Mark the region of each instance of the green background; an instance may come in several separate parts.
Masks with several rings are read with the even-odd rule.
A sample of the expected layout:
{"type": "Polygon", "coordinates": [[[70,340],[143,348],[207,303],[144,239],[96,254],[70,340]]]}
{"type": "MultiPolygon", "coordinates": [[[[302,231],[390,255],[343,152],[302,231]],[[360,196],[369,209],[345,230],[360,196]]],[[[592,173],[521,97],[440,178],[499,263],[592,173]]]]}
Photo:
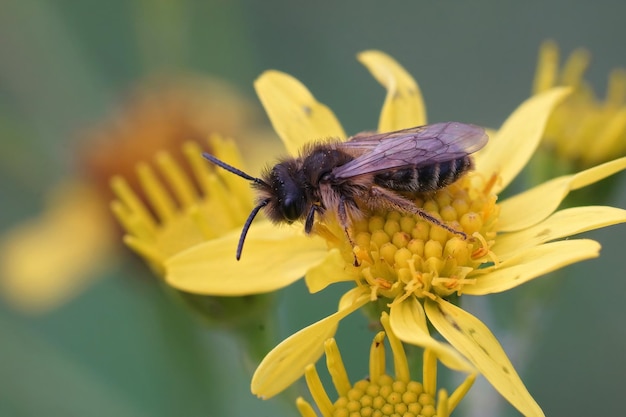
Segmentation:
{"type": "MultiPolygon", "coordinates": [[[[397,58],[420,83],[431,121],[456,120],[497,127],[530,92],[538,48],[543,39],[555,39],[565,54],[582,45],[593,53],[587,77],[602,96],[610,69],[626,65],[626,4],[622,1],[473,1],[339,1],[335,2],[261,1],[68,1],[2,0],[0,10],[0,231],[37,214],[42,208],[42,194],[71,171],[72,145],[78,130],[108,117],[111,106],[137,81],[158,70],[190,70],[225,78],[254,100],[252,80],[265,69],[276,67],[301,79],[321,101],[333,108],[349,133],[375,128],[385,92],[355,59],[356,52],[378,48],[397,58]]],[[[278,401],[260,401],[249,393],[249,373],[236,344],[224,331],[209,329],[156,285],[142,263],[121,259],[91,287],[69,303],[45,316],[29,318],[0,303],[0,416],[263,416],[296,415],[278,401]]],[[[546,415],[616,415],[623,412],[623,388],[626,384],[626,303],[622,300],[626,289],[623,241],[626,227],[621,226],[586,234],[604,245],[601,258],[569,267],[549,284],[539,280],[504,294],[468,300],[464,306],[487,323],[499,339],[546,415]]],[[[327,289],[322,294],[309,295],[302,281],[280,292],[279,319],[282,338],[334,311],[344,286],[327,289]]],[[[342,322],[337,339],[352,379],[364,377],[371,334],[363,317],[356,315],[342,322]]],[[[518,415],[481,379],[464,402],[466,415],[518,415]]],[[[623,176],[609,204],[626,208],[623,176]]]]}

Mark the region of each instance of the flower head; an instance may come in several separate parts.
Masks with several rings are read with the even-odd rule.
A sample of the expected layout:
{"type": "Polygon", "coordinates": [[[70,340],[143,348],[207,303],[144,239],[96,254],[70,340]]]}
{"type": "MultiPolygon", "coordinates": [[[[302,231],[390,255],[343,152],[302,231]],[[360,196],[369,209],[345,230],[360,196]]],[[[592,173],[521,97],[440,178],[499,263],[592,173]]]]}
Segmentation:
{"type": "Polygon", "coordinates": [[[174,78],[160,77],[149,78],[132,90],[126,99],[107,120],[83,132],[78,155],[78,167],[96,188],[106,206],[114,196],[109,185],[111,177],[118,175],[126,178],[133,188],[141,192],[135,172],[137,164],[153,159],[158,152],[167,152],[177,161],[183,161],[185,157],[182,145],[186,142],[204,143],[211,135],[216,134],[231,138],[252,136],[250,132],[256,128],[255,121],[257,117],[249,103],[237,94],[229,85],[214,79],[189,76],[174,78]]]}
{"type": "MultiPolygon", "coordinates": [[[[210,250],[211,257],[223,261],[223,268],[204,277],[211,292],[202,291],[199,287],[195,292],[208,295],[244,295],[268,292],[279,286],[285,286],[297,279],[303,274],[312,257],[316,259],[321,242],[306,238],[293,228],[276,230],[267,222],[259,222],[247,239],[246,261],[238,264],[234,259],[234,253],[229,245],[223,244],[239,236],[240,229],[252,207],[251,191],[247,185],[225,171],[212,169],[202,158],[202,147],[195,142],[188,142],[183,145],[184,160],[179,163],[166,152],[159,153],[156,158],[155,169],[147,163],[141,163],[137,167],[140,188],[147,198],[145,202],[137,195],[123,177],[115,176],[110,184],[118,198],[112,204],[112,209],[126,232],[124,242],[146,260],[159,276],[169,281],[168,264],[183,254],[187,256],[202,256],[198,249],[210,250]],[[247,268],[262,268],[276,280],[264,288],[262,283],[252,288],[247,281],[257,280],[255,275],[245,274],[247,268]],[[288,249],[295,245],[306,248],[299,256],[292,256],[288,249]],[[274,247],[274,257],[270,260],[265,252],[258,248],[274,247]],[[186,170],[193,172],[193,176],[185,175],[186,170]]],[[[208,140],[208,146],[219,158],[239,166],[243,164],[238,150],[233,141],[214,136],[208,140]]],[[[192,276],[203,271],[195,271],[191,262],[190,267],[185,273],[192,276]]]]}
{"type": "MultiPolygon", "coordinates": [[[[302,242],[289,247],[283,256],[289,269],[297,261],[311,292],[316,292],[335,282],[348,281],[356,283],[340,300],[338,311],[289,337],[268,354],[258,368],[252,381],[252,392],[265,398],[275,395],[300,377],[306,365],[313,362],[322,354],[324,341],[334,334],[342,318],[373,301],[389,306],[390,327],[402,341],[431,349],[448,367],[469,372],[480,371],[502,395],[526,415],[543,415],[542,411],[530,395],[495,337],[482,322],[450,301],[462,295],[483,295],[507,290],[569,264],[598,256],[599,243],[586,239],[558,240],[584,231],[626,221],[626,211],[610,207],[581,207],[555,211],[568,192],[600,180],[626,167],[626,157],[571,175],[559,177],[501,202],[497,196],[523,168],[538,146],[551,111],[570,91],[565,87],[544,92],[524,102],[491,137],[487,146],[476,154],[474,171],[453,185],[433,193],[419,195],[413,202],[431,215],[471,237],[465,240],[423,219],[392,210],[369,211],[362,219],[353,219],[349,235],[354,237],[352,243],[330,215],[314,227],[316,238],[326,241],[325,248],[306,249],[302,242]],[[430,336],[428,322],[451,344],[440,342],[430,336]],[[301,263],[305,253],[309,255],[309,264],[301,263]]],[[[290,75],[269,70],[256,80],[255,87],[275,129],[292,155],[308,142],[330,137],[345,140],[343,129],[329,108],[318,102],[304,86],[290,75]]],[[[278,267],[273,262],[278,256],[271,245],[254,247],[255,259],[267,259],[261,263],[246,263],[246,257],[251,251],[249,245],[240,265],[213,255],[216,245],[206,242],[173,257],[165,263],[168,282],[179,289],[207,294],[225,290],[222,279],[208,280],[206,276],[218,276],[224,271],[236,270],[237,278],[250,291],[281,287],[287,280],[272,275],[278,267]]],[[[387,55],[375,50],[359,54],[359,59],[388,90],[379,123],[379,131],[398,130],[425,124],[425,112],[419,88],[405,70],[387,55]]],[[[234,254],[239,235],[231,234],[218,242],[234,254]]],[[[257,222],[250,229],[250,235],[257,235],[267,223],[257,222]]],[[[264,235],[269,240],[283,228],[264,235]]],[[[238,288],[231,285],[228,290],[237,293],[238,288]]]]}
{"type": "MultiPolygon", "coordinates": [[[[160,151],[168,151],[174,161],[183,159],[181,148],[183,142],[190,140],[206,140],[214,131],[227,135],[254,136],[244,131],[256,129],[250,106],[228,86],[215,80],[196,77],[152,78],[134,90],[129,99],[121,104],[113,117],[97,127],[80,134],[80,147],[73,156],[77,156],[77,169],[66,179],[52,188],[46,197],[47,204],[41,215],[17,225],[0,238],[0,294],[13,306],[22,311],[32,313],[45,312],[62,304],[80,291],[117,257],[119,231],[108,209],[111,193],[108,183],[112,175],[124,175],[134,187],[137,183],[134,174],[135,165],[141,160],[151,158],[160,151]]],[[[147,198],[143,193],[138,193],[143,202],[147,198]]],[[[168,163],[162,155],[159,161],[168,163]]]]}
{"type": "MultiPolygon", "coordinates": [[[[334,339],[327,339],[324,344],[327,367],[339,397],[336,401],[332,402],[323,386],[313,364],[307,366],[305,372],[306,381],[314,401],[323,416],[347,416],[351,415],[370,416],[432,416],[445,417],[449,416],[473,384],[476,374],[470,374],[450,397],[444,388],[437,390],[437,356],[433,351],[426,349],[424,353],[422,382],[412,379],[402,342],[396,337],[391,328],[388,314],[383,312],[381,318],[381,322],[385,331],[381,331],[374,338],[370,349],[369,376],[352,384],[349,379],[339,350],[334,339]],[[385,335],[391,347],[395,376],[388,375],[386,368],[385,335]]],[[[298,398],[297,405],[302,417],[317,417],[312,406],[302,398],[298,398]]]]}
{"type": "Polygon", "coordinates": [[[574,91],[557,106],[548,121],[542,145],[546,149],[556,154],[563,163],[567,162],[575,168],[586,168],[626,154],[626,70],[617,68],[610,75],[604,100],[597,98],[591,87],[583,78],[590,60],[588,51],[581,49],[575,50],[566,61],[562,68],[559,68],[559,53],[557,45],[551,41],[547,41],[541,46],[533,90],[533,94],[539,94],[555,86],[570,86],[574,91]]]}
{"type": "MultiPolygon", "coordinates": [[[[124,242],[147,261],[158,276],[170,282],[170,264],[178,267],[177,259],[182,256],[189,262],[177,269],[185,277],[192,277],[194,284],[205,283],[207,290],[198,285],[190,292],[215,296],[249,295],[268,292],[287,285],[301,277],[310,263],[318,259],[325,247],[322,239],[309,239],[301,234],[299,228],[276,229],[267,221],[259,221],[247,236],[245,261],[237,262],[228,242],[238,238],[241,229],[252,207],[253,196],[248,185],[227,171],[210,166],[202,157],[203,150],[208,149],[220,159],[235,166],[244,167],[242,156],[234,140],[213,135],[202,144],[195,141],[184,142],[178,152],[183,158],[177,158],[167,151],[158,151],[153,163],[142,161],[136,165],[137,183],[134,187],[124,176],[118,175],[111,178],[111,186],[116,198],[111,204],[112,210],[125,232],[124,242]],[[204,269],[196,269],[196,264],[205,261],[214,262],[219,266],[206,276],[204,269]],[[253,271],[262,270],[273,277],[273,281],[259,281],[253,271]],[[289,249],[295,246],[304,249],[294,257],[289,249]],[[272,257],[265,252],[272,247],[272,257]],[[195,281],[199,273],[203,280],[195,281]]],[[[187,291],[186,281],[182,279],[176,282],[175,288],[187,291]]]]}

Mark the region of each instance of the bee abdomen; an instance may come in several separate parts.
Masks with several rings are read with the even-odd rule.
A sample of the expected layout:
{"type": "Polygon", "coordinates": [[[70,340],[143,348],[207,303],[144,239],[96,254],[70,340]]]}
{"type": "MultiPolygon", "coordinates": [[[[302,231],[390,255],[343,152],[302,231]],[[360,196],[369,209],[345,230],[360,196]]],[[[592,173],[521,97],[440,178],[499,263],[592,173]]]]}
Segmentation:
{"type": "Polygon", "coordinates": [[[444,162],[427,165],[419,167],[412,167],[401,169],[386,171],[375,175],[374,182],[378,185],[385,188],[396,191],[417,193],[434,191],[453,183],[472,168],[472,160],[470,156],[467,156],[444,162]]]}

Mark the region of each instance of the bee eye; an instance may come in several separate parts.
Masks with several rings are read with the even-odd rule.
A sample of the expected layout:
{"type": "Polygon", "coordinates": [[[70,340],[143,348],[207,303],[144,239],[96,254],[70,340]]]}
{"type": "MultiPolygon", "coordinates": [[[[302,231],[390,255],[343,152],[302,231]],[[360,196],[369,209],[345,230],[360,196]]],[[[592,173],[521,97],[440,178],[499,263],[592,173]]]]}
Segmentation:
{"type": "Polygon", "coordinates": [[[301,218],[305,210],[306,197],[303,188],[303,181],[300,177],[300,173],[294,165],[287,162],[284,162],[276,165],[271,172],[272,183],[278,203],[278,206],[284,220],[288,222],[292,222],[301,218]]]}
{"type": "Polygon", "coordinates": [[[297,195],[293,195],[289,197],[284,200],[281,208],[283,213],[284,218],[290,222],[296,221],[302,216],[304,209],[304,205],[302,199],[299,194],[297,195]]]}

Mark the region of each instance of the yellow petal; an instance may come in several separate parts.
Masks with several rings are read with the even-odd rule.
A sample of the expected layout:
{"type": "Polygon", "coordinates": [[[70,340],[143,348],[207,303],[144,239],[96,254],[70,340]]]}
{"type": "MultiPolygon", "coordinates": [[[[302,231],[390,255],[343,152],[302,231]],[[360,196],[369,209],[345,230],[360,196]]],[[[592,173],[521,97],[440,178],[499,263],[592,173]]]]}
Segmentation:
{"type": "Polygon", "coordinates": [[[345,139],[345,134],[339,122],[331,110],[323,104],[318,102],[306,87],[296,79],[288,74],[272,70],[263,73],[254,83],[256,91],[276,132],[283,141],[288,152],[293,156],[297,155],[303,145],[312,141],[333,138],[345,139]]]}
{"type": "Polygon", "coordinates": [[[478,319],[456,306],[441,299],[434,301],[427,299],[425,305],[426,313],[430,321],[443,337],[448,341],[462,354],[472,362],[498,392],[525,416],[544,416],[543,412],[527,390],[504,351],[490,330],[478,319]]]}
{"type": "Polygon", "coordinates": [[[560,76],[559,82],[563,85],[572,86],[578,88],[584,82],[583,78],[586,70],[589,65],[591,57],[589,51],[580,48],[573,51],[567,59],[563,66],[560,76]]]}
{"type": "Polygon", "coordinates": [[[45,212],[38,218],[30,220],[9,231],[0,241],[0,291],[10,304],[24,312],[35,313],[42,313],[58,306],[74,296],[96,277],[112,254],[115,241],[115,228],[103,202],[89,185],[75,182],[67,182],[61,184],[54,189],[45,212]]]}
{"type": "Polygon", "coordinates": [[[338,282],[353,281],[356,277],[346,272],[346,263],[339,250],[337,249],[332,249],[328,254],[328,256],[318,265],[308,270],[305,277],[305,281],[310,292],[315,293],[320,291],[329,285],[338,282]]]}
{"type": "Polygon", "coordinates": [[[506,187],[517,175],[521,171],[535,151],[543,135],[546,123],[554,107],[570,92],[570,88],[555,88],[532,97],[523,102],[506,120],[495,136],[491,137],[488,145],[476,154],[476,169],[488,178],[495,173],[500,175],[501,179],[493,190],[497,192],[506,187]]]}
{"type": "Polygon", "coordinates": [[[305,236],[301,227],[278,227],[267,221],[260,221],[252,225],[246,239],[240,262],[234,259],[240,231],[236,230],[222,237],[196,245],[172,257],[165,262],[166,272],[166,280],[171,286],[187,292],[210,295],[234,296],[269,292],[286,286],[301,278],[307,270],[323,261],[328,252],[325,242],[320,238],[312,236],[305,236]]]}
{"type": "Polygon", "coordinates": [[[557,44],[553,41],[548,40],[542,43],[540,48],[537,66],[533,86],[533,94],[538,94],[556,85],[559,63],[559,52],[557,44]]]}
{"type": "Polygon", "coordinates": [[[310,404],[301,397],[296,398],[296,406],[299,412],[302,417],[318,417],[317,413],[316,412],[310,404]]]}
{"type": "Polygon", "coordinates": [[[265,357],[255,372],[251,384],[252,393],[262,398],[267,399],[281,392],[303,375],[305,367],[310,364],[314,364],[321,356],[324,350],[324,342],[334,335],[340,320],[369,302],[369,294],[364,294],[361,288],[355,288],[343,296],[337,312],[301,330],[283,341],[265,357]]]}
{"type": "Polygon", "coordinates": [[[426,124],[426,110],[420,88],[408,72],[396,61],[386,54],[375,50],[363,51],[358,56],[359,61],[366,66],[373,76],[387,89],[387,93],[380,117],[378,129],[379,132],[388,132],[426,124]]]}
{"type": "Polygon", "coordinates": [[[500,203],[499,231],[515,231],[535,225],[555,211],[570,190],[574,190],[596,182],[620,171],[626,169],[626,158],[620,158],[586,170],[577,174],[559,177],[542,184],[508,199],[500,203]]]}
{"type": "Polygon", "coordinates": [[[508,233],[498,236],[492,250],[501,262],[526,249],[546,242],[611,225],[626,222],[626,210],[604,206],[584,206],[566,209],[558,211],[543,221],[536,225],[516,232],[508,233]]]}
{"type": "Polygon", "coordinates": [[[438,341],[430,336],[427,326],[425,314],[422,306],[415,297],[410,297],[402,302],[392,304],[390,311],[390,324],[393,331],[399,339],[407,343],[431,349],[435,351],[439,360],[451,369],[467,372],[474,372],[475,368],[464,359],[457,351],[447,344],[438,341]]]}
{"type": "Polygon", "coordinates": [[[464,287],[463,293],[473,295],[481,295],[500,292],[513,288],[538,277],[573,263],[599,256],[600,245],[594,240],[581,239],[553,242],[531,248],[502,263],[497,269],[491,270],[482,275],[473,275],[477,282],[473,285],[464,287]]]}
{"type": "Polygon", "coordinates": [[[593,146],[589,146],[581,156],[584,164],[591,165],[604,160],[615,155],[623,154],[625,142],[624,137],[626,130],[626,108],[622,108],[617,111],[606,121],[604,126],[600,127],[596,134],[594,131],[594,136],[597,135],[594,141],[593,146]]]}

